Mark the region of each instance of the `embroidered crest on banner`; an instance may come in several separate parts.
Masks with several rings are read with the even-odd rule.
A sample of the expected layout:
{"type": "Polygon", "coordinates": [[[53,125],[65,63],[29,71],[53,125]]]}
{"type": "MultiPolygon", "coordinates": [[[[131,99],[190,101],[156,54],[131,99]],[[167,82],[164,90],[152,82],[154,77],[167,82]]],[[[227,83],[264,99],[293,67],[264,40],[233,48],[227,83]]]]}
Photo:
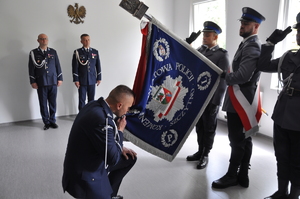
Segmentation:
{"type": "Polygon", "coordinates": [[[162,137],[161,135],[161,140],[162,144],[166,147],[169,147],[176,143],[176,142],[178,138],[178,133],[173,129],[171,129],[168,131],[163,132],[162,137]]]}
{"type": "Polygon", "coordinates": [[[184,100],[183,100],[185,96],[188,92],[188,88],[183,87],[182,84],[182,77],[180,76],[174,79],[172,79],[169,74],[169,76],[167,76],[162,85],[160,85],[153,87],[151,93],[152,97],[151,101],[147,104],[146,108],[153,111],[154,113],[154,120],[157,122],[166,119],[170,122],[172,120],[176,112],[184,108],[184,100]]]}
{"type": "Polygon", "coordinates": [[[170,52],[170,47],[166,39],[164,38],[159,38],[161,39],[157,40],[156,41],[153,45],[153,53],[156,59],[161,62],[162,61],[168,58],[169,58],[170,52]]]}
{"type": "Polygon", "coordinates": [[[203,72],[199,75],[199,76],[197,80],[197,84],[198,82],[197,86],[199,90],[206,90],[209,86],[211,83],[211,74],[207,71],[203,72]]]}

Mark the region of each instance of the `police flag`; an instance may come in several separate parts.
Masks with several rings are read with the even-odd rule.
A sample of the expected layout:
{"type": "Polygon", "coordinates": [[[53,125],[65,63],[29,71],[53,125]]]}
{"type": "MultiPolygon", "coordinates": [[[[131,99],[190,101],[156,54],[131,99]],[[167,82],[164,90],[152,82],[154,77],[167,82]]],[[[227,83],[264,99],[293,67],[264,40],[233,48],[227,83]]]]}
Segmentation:
{"type": "Polygon", "coordinates": [[[210,100],[219,82],[222,71],[215,65],[187,43],[168,30],[157,20],[153,17],[149,22],[141,21],[141,31],[143,35],[142,44],[142,49],[133,89],[136,94],[134,109],[127,117],[127,125],[123,136],[139,147],[151,153],[168,161],[172,161],[176,156],[210,100]]]}

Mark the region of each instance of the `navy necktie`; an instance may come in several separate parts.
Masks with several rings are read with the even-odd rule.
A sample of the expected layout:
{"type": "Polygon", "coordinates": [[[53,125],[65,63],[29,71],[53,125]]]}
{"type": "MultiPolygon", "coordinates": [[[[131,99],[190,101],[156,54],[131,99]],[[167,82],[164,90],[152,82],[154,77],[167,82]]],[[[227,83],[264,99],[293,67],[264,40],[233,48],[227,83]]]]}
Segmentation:
{"type": "Polygon", "coordinates": [[[242,41],[239,45],[239,48],[242,48],[240,47],[244,44],[243,43],[242,41]]]}

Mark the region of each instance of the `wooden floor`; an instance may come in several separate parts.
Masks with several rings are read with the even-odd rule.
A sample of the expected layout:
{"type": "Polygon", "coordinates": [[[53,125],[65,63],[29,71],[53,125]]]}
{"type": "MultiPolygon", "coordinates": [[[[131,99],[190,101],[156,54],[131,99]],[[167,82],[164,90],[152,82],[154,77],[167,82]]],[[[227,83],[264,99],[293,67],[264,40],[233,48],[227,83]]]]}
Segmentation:
{"type": "MultiPolygon", "coordinates": [[[[197,147],[196,140],[196,133],[193,131],[177,156],[171,163],[150,154],[142,150],[129,142],[124,143],[126,147],[133,148],[138,154],[138,161],[134,167],[125,178],[120,189],[119,194],[124,196],[124,199],[262,199],[271,194],[277,189],[276,172],[276,163],[273,150],[272,139],[261,135],[254,136],[253,143],[254,143],[250,174],[250,184],[249,188],[243,188],[240,186],[235,186],[223,190],[211,189],[211,182],[223,176],[227,170],[230,152],[230,148],[227,135],[227,128],[225,123],[221,121],[218,126],[214,146],[210,154],[208,167],[202,170],[195,169],[196,162],[187,162],[185,158],[196,151],[197,147]]],[[[67,193],[63,193],[61,183],[62,170],[63,160],[70,128],[75,116],[69,116],[67,117],[59,117],[57,121],[59,128],[57,129],[42,130],[43,125],[41,120],[39,120],[0,125],[0,199],[71,199],[72,197],[67,193]]]]}

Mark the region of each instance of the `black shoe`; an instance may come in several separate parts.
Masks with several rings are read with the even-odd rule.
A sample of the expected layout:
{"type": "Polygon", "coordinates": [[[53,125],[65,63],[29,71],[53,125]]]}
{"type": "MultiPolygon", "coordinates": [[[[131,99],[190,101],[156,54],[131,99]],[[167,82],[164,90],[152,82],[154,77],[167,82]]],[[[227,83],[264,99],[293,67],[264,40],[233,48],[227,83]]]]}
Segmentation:
{"type": "Polygon", "coordinates": [[[186,160],[189,161],[197,161],[201,158],[202,152],[198,152],[200,151],[196,152],[195,154],[187,156],[186,160]]]}
{"type": "Polygon", "coordinates": [[[50,124],[45,124],[43,128],[44,130],[48,130],[50,128],[50,124]]]}
{"type": "Polygon", "coordinates": [[[123,199],[123,196],[117,195],[119,196],[112,197],[112,199],[123,199]]]}
{"type": "Polygon", "coordinates": [[[236,176],[228,176],[227,174],[225,175],[219,179],[214,181],[213,180],[212,186],[213,188],[217,188],[221,189],[226,188],[232,186],[234,186],[238,184],[238,181],[236,176]]]}
{"type": "Polygon", "coordinates": [[[201,157],[198,163],[196,168],[198,169],[202,169],[206,167],[208,163],[208,156],[204,156],[202,157],[201,157]]]}
{"type": "Polygon", "coordinates": [[[56,123],[50,123],[50,127],[55,129],[59,127],[58,126],[56,123]]]}
{"type": "Polygon", "coordinates": [[[237,180],[238,178],[238,183],[243,187],[247,188],[249,187],[249,183],[248,170],[250,170],[250,166],[252,165],[248,164],[241,164],[238,169],[237,174],[238,172],[237,180]]]}
{"type": "Polygon", "coordinates": [[[249,179],[248,175],[242,176],[243,175],[238,175],[237,179],[239,184],[243,187],[248,188],[249,186],[249,179]]]}
{"type": "Polygon", "coordinates": [[[281,194],[283,193],[279,193],[278,191],[276,192],[272,195],[265,198],[263,199],[288,199],[288,197],[287,193],[281,194]]]}

